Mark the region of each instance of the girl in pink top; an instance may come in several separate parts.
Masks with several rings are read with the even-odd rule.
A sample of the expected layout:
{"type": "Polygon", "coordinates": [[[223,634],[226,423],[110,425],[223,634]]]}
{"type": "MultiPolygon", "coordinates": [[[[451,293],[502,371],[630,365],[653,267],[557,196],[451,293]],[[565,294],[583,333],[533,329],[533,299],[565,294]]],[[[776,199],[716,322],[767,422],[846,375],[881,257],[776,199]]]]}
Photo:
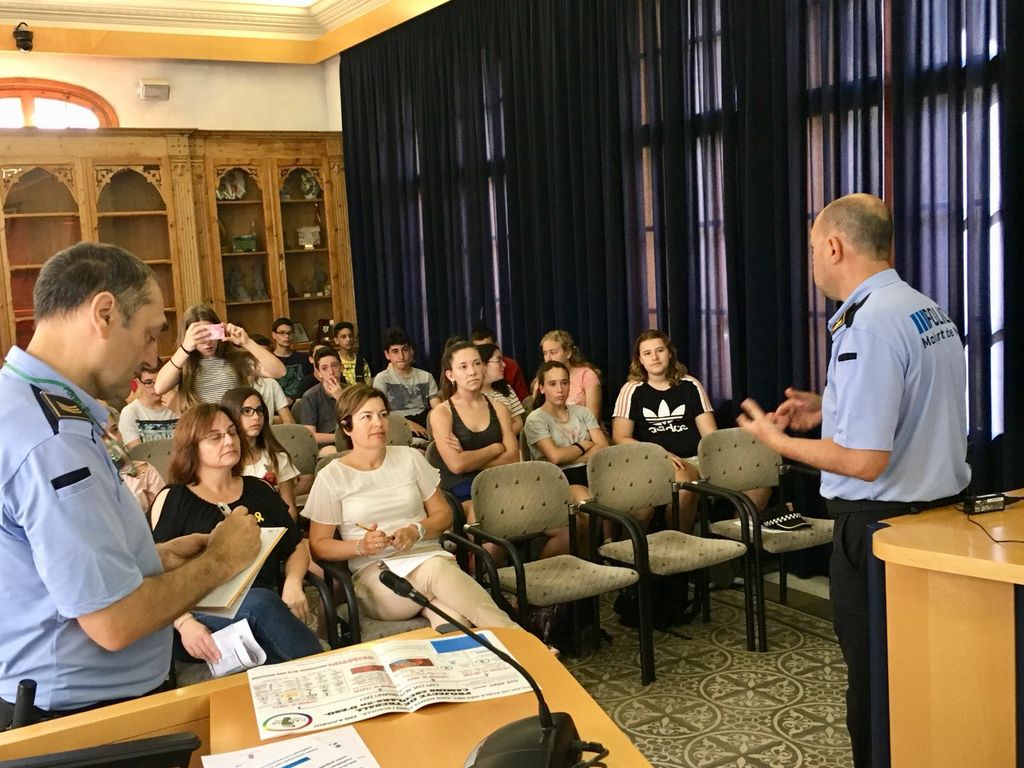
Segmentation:
{"type": "MultiPolygon", "coordinates": [[[[601,422],[602,388],[599,369],[585,359],[568,332],[560,330],[553,330],[544,335],[541,341],[541,351],[544,362],[559,361],[568,367],[570,375],[570,386],[566,404],[586,406],[593,414],[595,418],[601,422]]],[[[534,394],[538,391],[536,380],[533,386],[534,394]]]]}

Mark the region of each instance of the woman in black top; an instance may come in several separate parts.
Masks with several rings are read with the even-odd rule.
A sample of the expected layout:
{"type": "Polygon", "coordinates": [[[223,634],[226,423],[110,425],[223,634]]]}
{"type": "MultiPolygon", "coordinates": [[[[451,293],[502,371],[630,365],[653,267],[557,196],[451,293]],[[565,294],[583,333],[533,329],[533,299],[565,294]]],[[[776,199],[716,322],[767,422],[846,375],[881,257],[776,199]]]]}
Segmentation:
{"type": "Polygon", "coordinates": [[[155,541],[163,542],[188,533],[210,533],[225,516],[218,505],[244,508],[255,516],[261,527],[282,527],[287,529],[257,575],[253,585],[232,619],[197,612],[184,614],[173,622],[186,652],[197,660],[216,661],[221,656],[210,633],[246,618],[258,643],[265,650],[270,664],[320,652],[320,644],[304,623],[308,608],[302,584],[309,561],[308,550],[282,499],[262,478],[241,477],[242,459],[237,426],[226,407],[202,403],[185,412],[175,429],[169,487],[156,498],[151,513],[155,541]],[[280,576],[283,562],[284,578],[280,576]]]}
{"type": "Polygon", "coordinates": [[[470,342],[459,342],[447,347],[442,362],[443,380],[441,390],[442,402],[431,410],[429,418],[436,449],[443,463],[441,482],[442,489],[451,492],[463,504],[468,522],[474,522],[470,492],[474,477],[486,468],[519,461],[519,450],[508,410],[503,404],[493,402],[482,394],[485,375],[484,365],[477,347],[470,342]]]}

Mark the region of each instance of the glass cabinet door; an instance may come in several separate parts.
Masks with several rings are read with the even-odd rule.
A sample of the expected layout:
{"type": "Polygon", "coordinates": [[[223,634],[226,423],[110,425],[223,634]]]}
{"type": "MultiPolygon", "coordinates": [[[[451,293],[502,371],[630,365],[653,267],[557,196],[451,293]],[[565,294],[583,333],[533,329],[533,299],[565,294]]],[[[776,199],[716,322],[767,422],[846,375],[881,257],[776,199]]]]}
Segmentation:
{"type": "Polygon", "coordinates": [[[73,167],[69,166],[37,166],[33,167],[5,167],[0,170],[2,181],[4,232],[10,284],[9,306],[14,325],[14,343],[23,348],[28,344],[34,330],[33,311],[33,290],[42,265],[50,256],[82,240],[78,203],[71,191],[75,188],[73,167]]]}
{"type": "Polygon", "coordinates": [[[162,168],[157,164],[134,166],[94,166],[94,174],[98,192],[97,201],[97,236],[99,241],[120,246],[133,253],[143,260],[153,269],[162,292],[169,327],[161,336],[159,343],[159,354],[171,355],[177,345],[178,328],[177,315],[178,279],[172,253],[162,168]]]}
{"type": "Polygon", "coordinates": [[[301,324],[310,340],[314,339],[320,321],[330,320],[333,314],[332,305],[328,229],[324,215],[324,182],[321,168],[314,166],[279,166],[279,196],[283,262],[283,279],[287,294],[288,315],[295,322],[301,324]]]}
{"type": "Polygon", "coordinates": [[[274,318],[269,276],[263,194],[259,182],[258,169],[254,166],[221,166],[215,168],[217,185],[215,191],[221,258],[221,268],[227,314],[224,320],[245,328],[247,332],[268,335],[274,318]]]}

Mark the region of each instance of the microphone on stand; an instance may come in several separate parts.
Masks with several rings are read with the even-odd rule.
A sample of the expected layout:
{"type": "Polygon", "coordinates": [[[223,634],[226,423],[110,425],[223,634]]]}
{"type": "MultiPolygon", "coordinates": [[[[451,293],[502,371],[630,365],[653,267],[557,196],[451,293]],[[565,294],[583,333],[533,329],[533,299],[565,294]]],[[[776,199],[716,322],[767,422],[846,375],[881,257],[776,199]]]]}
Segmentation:
{"type": "Polygon", "coordinates": [[[380,572],[380,581],[397,595],[407,598],[441,617],[514,668],[529,684],[538,700],[539,715],[511,722],[486,737],[472,750],[463,768],[571,768],[579,764],[584,750],[607,754],[600,745],[581,742],[571,716],[564,712],[551,713],[536,681],[513,657],[497,648],[484,637],[474,632],[434,605],[405,579],[386,569],[380,572]]]}

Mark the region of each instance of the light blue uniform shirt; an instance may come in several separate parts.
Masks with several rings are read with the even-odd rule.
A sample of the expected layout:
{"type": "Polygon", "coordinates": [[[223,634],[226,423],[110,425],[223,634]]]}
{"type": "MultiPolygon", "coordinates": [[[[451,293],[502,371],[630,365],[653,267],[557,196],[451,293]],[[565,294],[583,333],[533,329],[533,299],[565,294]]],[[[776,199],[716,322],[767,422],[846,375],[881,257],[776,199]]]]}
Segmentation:
{"type": "Polygon", "coordinates": [[[75,709],[111,699],[143,695],[159,685],[169,673],[172,630],[166,627],[117,652],[105,651],[84,633],[75,618],[106,607],[138,589],[144,577],[162,573],[162,566],[146,520],[133,494],[124,486],[105,449],[98,424],[106,423],[109,414],[101,404],[37,359],[14,346],[0,372],[0,521],[0,697],[13,704],[19,680],[29,677],[37,682],[36,706],[45,710],[75,709]],[[30,378],[59,380],[72,389],[92,418],[85,418],[65,389],[51,384],[31,384],[12,370],[11,364],[30,378]]]}
{"type": "Polygon", "coordinates": [[[924,502],[955,495],[967,486],[971,474],[966,459],[966,368],[964,350],[955,324],[934,302],[902,281],[893,269],[874,274],[859,285],[829,321],[833,344],[822,405],[822,436],[846,448],[891,451],[888,465],[880,477],[870,482],[822,471],[821,495],[830,499],[924,502]]]}

